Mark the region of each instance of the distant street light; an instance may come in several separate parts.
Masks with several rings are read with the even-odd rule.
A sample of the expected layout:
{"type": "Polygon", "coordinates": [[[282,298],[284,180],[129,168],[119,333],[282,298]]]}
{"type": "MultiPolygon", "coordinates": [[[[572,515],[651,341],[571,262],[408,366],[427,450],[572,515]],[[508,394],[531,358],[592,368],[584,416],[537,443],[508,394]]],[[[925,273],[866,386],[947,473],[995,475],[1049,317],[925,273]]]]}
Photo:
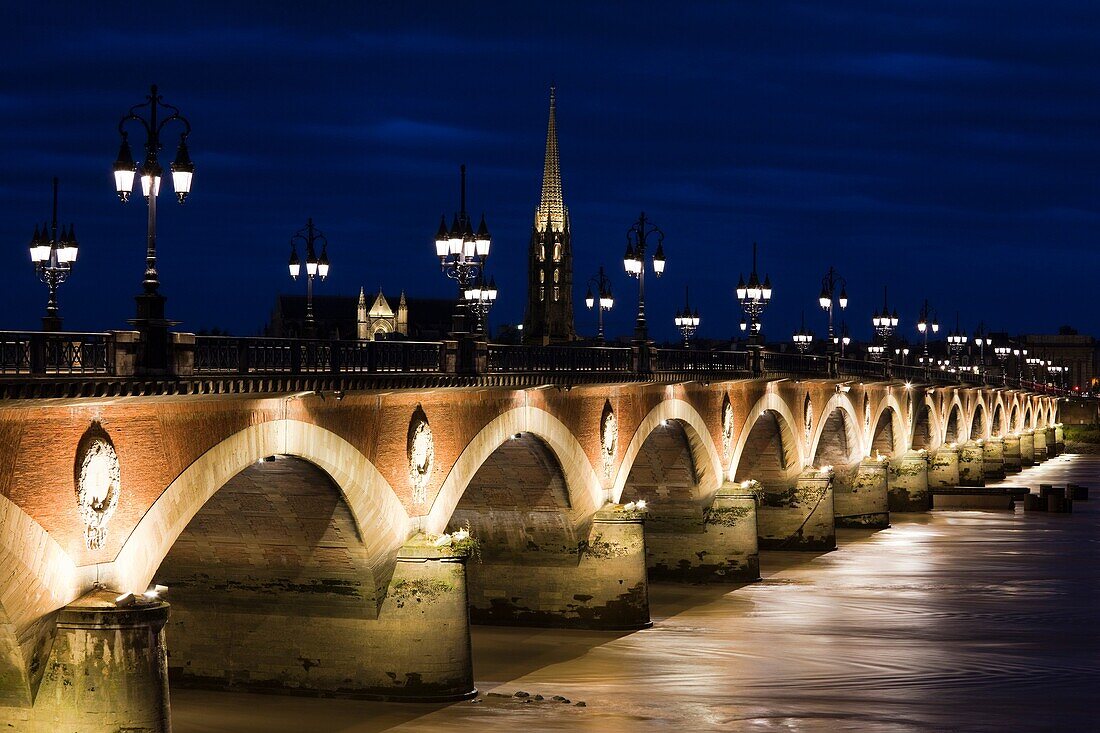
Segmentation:
{"type": "Polygon", "coordinates": [[[846,323],[842,323],[841,325],[839,334],[833,336],[831,340],[834,348],[838,345],[840,346],[840,354],[842,358],[844,357],[846,348],[851,342],[851,340],[846,323]]]}
{"type": "Polygon", "coordinates": [[[822,288],[819,298],[819,304],[828,316],[828,331],[827,344],[831,346],[835,344],[833,325],[834,317],[834,296],[838,285],[840,289],[839,296],[835,299],[841,310],[847,309],[848,297],[846,291],[846,280],[831,266],[822,281],[822,288]]]}
{"type": "Polygon", "coordinates": [[[736,291],[736,296],[748,320],[741,320],[741,331],[748,330],[748,340],[750,347],[762,347],[762,331],[760,318],[770,302],[773,293],[769,275],[766,275],[762,284],[757,274],[757,244],[753,242],[753,266],[748,283],[740,276],[736,291]]]}
{"type": "Polygon", "coordinates": [[[792,339],[798,351],[803,354],[807,352],[812,347],[813,336],[812,332],[808,331],[805,326],[804,312],[803,311],[800,329],[793,334],[792,339]]]}
{"type": "Polygon", "coordinates": [[[688,289],[685,285],[685,306],[682,312],[678,310],[674,318],[674,322],[676,326],[680,331],[684,341],[684,347],[689,349],[691,337],[696,333],[700,323],[700,316],[697,309],[693,312],[690,306],[688,289]]]}
{"type": "Polygon", "coordinates": [[[960,364],[960,356],[965,347],[968,339],[967,335],[963,332],[959,326],[959,318],[957,312],[956,327],[947,337],[948,347],[956,364],[960,364]]]}
{"type": "Polygon", "coordinates": [[[486,284],[484,271],[480,271],[476,281],[465,290],[464,294],[468,310],[472,312],[475,318],[475,326],[472,333],[488,336],[487,327],[487,316],[497,298],[498,292],[494,277],[486,284]]]}
{"type": "Polygon", "coordinates": [[[316,328],[313,309],[313,281],[316,276],[323,282],[329,273],[330,265],[327,253],[327,239],[322,232],[314,227],[313,220],[309,218],[305,227],[295,232],[290,239],[291,251],[288,264],[290,276],[296,281],[301,271],[301,263],[297,250],[298,244],[302,244],[305,250],[307,298],[306,305],[306,337],[312,338],[316,336],[316,328]],[[319,258],[316,254],[316,243],[321,243],[321,253],[319,258]]]}
{"type": "Polygon", "coordinates": [[[57,301],[57,291],[61,283],[67,280],[78,254],[78,245],[71,222],[67,231],[62,227],[58,230],[58,177],[53,179],[53,203],[51,224],[42,224],[41,230],[36,226],[29,247],[32,262],[41,281],[48,286],[48,301],[45,315],[42,320],[43,331],[60,331],[62,322],[57,301]]]}
{"type": "Polygon", "coordinates": [[[891,313],[888,306],[887,293],[888,288],[884,287],[884,305],[881,313],[873,313],[872,323],[880,342],[878,349],[868,349],[871,353],[882,359],[888,358],[887,347],[899,323],[899,318],[896,309],[891,313]]]}
{"type": "Polygon", "coordinates": [[[449,231],[446,224],[445,215],[441,216],[440,225],[435,237],[435,247],[442,271],[458,284],[458,296],[452,323],[452,334],[458,336],[471,333],[467,315],[468,305],[466,293],[470,290],[485,267],[491,246],[491,241],[484,214],[476,233],[472,226],[472,220],[466,210],[466,165],[461,165],[460,170],[460,209],[454,216],[449,231]]]}
{"type": "Polygon", "coordinates": [[[639,283],[638,313],[636,320],[634,339],[641,344],[648,341],[648,332],[645,313],[644,290],[644,278],[646,267],[645,259],[650,237],[656,237],[656,248],[652,257],[652,267],[656,277],[660,278],[665,268],[665,258],[663,248],[664,233],[648,219],[643,211],[638,220],[627,232],[627,244],[624,256],[624,267],[628,275],[637,279],[639,283]]]}
{"type": "Polygon", "coordinates": [[[597,339],[602,345],[605,341],[603,318],[604,312],[612,309],[614,303],[610,280],[605,274],[603,265],[601,265],[597,275],[590,279],[585,301],[587,307],[590,311],[598,307],[598,330],[597,339]],[[593,286],[595,286],[597,295],[593,295],[593,286]]]}
{"type": "Polygon", "coordinates": [[[992,346],[993,342],[987,332],[983,321],[979,325],[978,329],[975,334],[973,343],[979,346],[980,359],[979,368],[979,373],[984,373],[985,369],[984,350],[986,346],[992,346]]]}
{"type": "Polygon", "coordinates": [[[926,298],[921,309],[917,326],[918,332],[922,335],[923,343],[922,355],[920,360],[922,364],[930,363],[928,344],[928,340],[929,334],[934,334],[938,333],[940,327],[935,312],[931,310],[927,299],[926,298]]]}
{"type": "Polygon", "coordinates": [[[158,162],[158,153],[162,149],[161,134],[170,123],[177,123],[182,129],[175,159],[171,166],[173,185],[178,201],[181,205],[190,194],[195,167],[190,158],[187,143],[191,130],[190,124],[175,107],[164,103],[158,92],[157,86],[153,85],[145,101],[132,107],[117,125],[121,140],[118,157],[114,166],[115,191],[123,203],[129,201],[136,175],[140,175],[141,190],[148,207],[146,266],[143,282],[143,293],[137,297],[137,317],[133,324],[141,330],[160,329],[166,339],[168,322],[164,321],[164,296],[159,294],[159,277],[156,266],[156,238],[157,204],[163,170],[158,162]],[[145,157],[139,169],[135,161],[128,140],[127,125],[136,121],[145,132],[145,157]],[[168,114],[162,117],[162,111],[168,114]]]}

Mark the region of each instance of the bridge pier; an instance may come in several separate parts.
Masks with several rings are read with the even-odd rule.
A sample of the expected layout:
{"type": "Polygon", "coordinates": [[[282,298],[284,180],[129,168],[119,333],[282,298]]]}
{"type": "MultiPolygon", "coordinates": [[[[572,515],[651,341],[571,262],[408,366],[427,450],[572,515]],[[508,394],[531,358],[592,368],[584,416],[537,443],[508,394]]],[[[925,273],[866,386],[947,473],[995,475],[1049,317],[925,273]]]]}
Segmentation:
{"type": "Polygon", "coordinates": [[[959,452],[958,446],[946,445],[937,449],[932,455],[928,469],[928,485],[929,489],[940,488],[954,488],[960,484],[960,475],[959,452]]]}
{"type": "Polygon", "coordinates": [[[654,580],[702,583],[742,583],[760,579],[759,564],[756,497],[738,484],[727,482],[717,492],[711,504],[700,517],[695,515],[681,519],[659,516],[660,506],[651,508],[647,522],[645,542],[649,577],[654,580]]]}
{"type": "Polygon", "coordinates": [[[897,458],[890,460],[888,466],[888,499],[890,512],[922,512],[930,509],[929,478],[928,474],[929,456],[925,450],[909,451],[897,458]]]}
{"type": "Polygon", "coordinates": [[[1057,443],[1057,430],[1052,426],[1045,428],[1045,443],[1048,457],[1056,457],[1059,453],[1057,443]]]}
{"type": "Polygon", "coordinates": [[[836,527],[861,528],[884,528],[889,526],[889,517],[887,479],[888,460],[884,459],[866,458],[857,464],[849,485],[838,481],[838,476],[834,475],[833,485],[835,512],[835,523],[836,527]]]}
{"type": "Polygon", "coordinates": [[[563,554],[556,563],[548,563],[544,557],[536,564],[516,564],[495,560],[481,563],[471,572],[470,617],[474,623],[495,625],[630,630],[650,626],[644,526],[645,512],[625,509],[622,505],[608,505],[595,514],[587,540],[582,542],[576,554],[563,554]]]}
{"type": "Polygon", "coordinates": [[[798,477],[794,486],[786,489],[763,488],[758,516],[759,545],[761,549],[788,550],[830,550],[836,548],[834,501],[832,485],[832,472],[822,472],[809,467],[798,477]]]}
{"type": "Polygon", "coordinates": [[[1020,443],[1021,467],[1028,467],[1036,464],[1035,455],[1034,431],[1030,430],[1025,430],[1020,433],[1020,443]]]}
{"type": "Polygon", "coordinates": [[[1059,423],[1054,426],[1055,430],[1055,443],[1058,455],[1065,453],[1065,445],[1064,428],[1063,424],[1059,423]]]}
{"type": "Polygon", "coordinates": [[[168,668],[173,684],[190,687],[281,692],[299,695],[418,701],[444,701],[462,699],[474,693],[472,674],[464,552],[449,545],[438,547],[421,535],[400,548],[384,598],[376,609],[372,600],[356,613],[320,592],[284,590],[282,603],[274,597],[272,606],[258,607],[253,601],[235,605],[232,599],[186,597],[189,604],[177,603],[170,629],[173,647],[168,668]]]}
{"type": "Polygon", "coordinates": [[[984,486],[985,482],[984,467],[984,446],[982,440],[972,440],[964,443],[958,447],[958,458],[959,486],[978,487],[984,486]]]}
{"type": "Polygon", "coordinates": [[[1005,478],[1006,474],[1004,456],[1004,442],[1002,438],[998,437],[992,437],[987,439],[983,443],[983,472],[986,479],[1000,480],[1005,478]]]}
{"type": "Polygon", "coordinates": [[[1018,434],[1006,434],[1003,439],[1003,464],[1006,473],[1015,473],[1021,471],[1021,436],[1018,434]]]}
{"type": "Polygon", "coordinates": [[[1045,428],[1036,428],[1033,432],[1033,447],[1034,463],[1038,464],[1044,461],[1048,458],[1047,441],[1047,433],[1045,428]]]}
{"type": "Polygon", "coordinates": [[[165,733],[171,731],[166,650],[164,628],[169,609],[167,603],[141,599],[126,607],[115,606],[116,592],[93,591],[62,609],[58,615],[54,642],[33,708],[24,712],[23,727],[12,727],[34,733],[53,733],[57,731],[79,731],[83,733],[115,733],[122,731],[165,733]]]}

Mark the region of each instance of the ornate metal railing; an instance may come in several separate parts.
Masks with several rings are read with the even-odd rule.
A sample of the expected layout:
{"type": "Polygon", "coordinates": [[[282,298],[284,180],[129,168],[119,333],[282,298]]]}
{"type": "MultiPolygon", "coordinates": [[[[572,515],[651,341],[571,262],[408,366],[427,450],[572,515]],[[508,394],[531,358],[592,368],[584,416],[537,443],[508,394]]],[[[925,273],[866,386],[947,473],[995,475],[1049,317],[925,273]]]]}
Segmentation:
{"type": "Polygon", "coordinates": [[[887,366],[884,362],[878,361],[869,361],[847,358],[839,358],[837,361],[837,371],[839,375],[844,376],[877,379],[885,379],[887,372],[887,366]]]}
{"type": "Polygon", "coordinates": [[[659,372],[703,372],[715,374],[749,374],[751,369],[749,352],[725,351],[710,351],[679,349],[657,349],[655,369],[659,372]]]}
{"type": "Polygon", "coordinates": [[[50,332],[1,332],[0,337],[0,375],[48,376],[53,375],[89,375],[113,373],[114,362],[111,335],[107,333],[50,332]]]}
{"type": "Polygon", "coordinates": [[[927,381],[930,375],[924,366],[895,364],[891,368],[892,377],[910,382],[918,383],[927,381]]]}
{"type": "Polygon", "coordinates": [[[764,351],[762,355],[762,368],[765,373],[820,376],[827,376],[829,372],[829,365],[827,357],[808,354],[772,352],[764,351]]]}
{"type": "Polygon", "coordinates": [[[633,369],[631,349],[618,347],[578,347],[487,344],[487,369],[488,373],[555,372],[593,372],[630,373],[633,369]]]}
{"type": "Polygon", "coordinates": [[[323,374],[436,373],[444,371],[442,342],[372,341],[331,341],[288,339],[197,336],[195,340],[193,374],[200,375],[323,374]]]}

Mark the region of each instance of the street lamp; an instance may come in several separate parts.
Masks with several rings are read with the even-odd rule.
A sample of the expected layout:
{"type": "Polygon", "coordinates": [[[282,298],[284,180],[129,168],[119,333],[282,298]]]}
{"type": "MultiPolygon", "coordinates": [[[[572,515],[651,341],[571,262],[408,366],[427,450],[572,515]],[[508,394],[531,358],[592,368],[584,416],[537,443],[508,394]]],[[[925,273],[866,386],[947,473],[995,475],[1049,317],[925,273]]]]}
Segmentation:
{"type": "Polygon", "coordinates": [[[45,315],[42,319],[42,327],[44,331],[60,331],[62,322],[57,301],[57,289],[67,279],[78,256],[78,245],[71,222],[67,231],[62,226],[59,233],[57,217],[58,211],[58,177],[53,179],[53,206],[51,223],[42,225],[41,230],[37,225],[29,245],[30,256],[39,278],[48,287],[48,301],[45,315]]]}
{"type": "Polygon", "coordinates": [[[822,288],[818,303],[828,316],[828,338],[826,343],[831,346],[835,344],[833,328],[834,308],[834,296],[837,286],[840,285],[840,292],[837,301],[841,310],[847,309],[848,297],[846,291],[846,280],[831,266],[822,281],[822,288]]]}
{"type": "Polygon", "coordinates": [[[466,165],[461,165],[460,170],[460,210],[454,215],[450,229],[446,227],[445,215],[441,216],[440,225],[435,238],[436,255],[439,259],[441,270],[458,284],[458,296],[452,323],[452,333],[457,336],[470,333],[467,318],[467,303],[466,294],[485,267],[491,246],[490,237],[483,214],[477,232],[473,230],[472,221],[466,210],[466,165]]]}
{"type": "Polygon", "coordinates": [[[635,328],[635,341],[641,343],[648,341],[648,334],[645,314],[644,293],[645,256],[649,237],[656,236],[656,248],[652,257],[652,266],[655,276],[660,278],[665,269],[665,258],[663,250],[663,232],[647,219],[643,211],[638,220],[627,232],[627,244],[624,256],[624,267],[628,275],[638,279],[639,285],[638,311],[635,328]]]}
{"type": "Polygon", "coordinates": [[[908,347],[902,347],[898,348],[895,348],[894,353],[899,360],[902,365],[906,365],[908,354],[909,356],[910,350],[908,347]]]}
{"type": "Polygon", "coordinates": [[[947,338],[948,348],[957,364],[961,363],[959,358],[963,350],[968,339],[967,335],[959,328],[959,318],[957,312],[956,325],[955,330],[950,333],[947,338]]]}
{"type": "Polygon", "coordinates": [[[772,297],[772,288],[769,275],[765,276],[763,283],[759,279],[757,271],[757,243],[753,242],[753,267],[747,286],[742,275],[739,280],[736,290],[736,296],[748,320],[741,320],[741,331],[748,330],[749,347],[762,347],[760,318],[770,302],[772,297]]]}
{"type": "Polygon", "coordinates": [[[974,337],[974,343],[979,346],[980,361],[979,368],[979,373],[984,373],[985,368],[984,353],[984,348],[993,344],[992,340],[988,335],[983,321],[979,325],[974,337]]]}
{"type": "Polygon", "coordinates": [[[1039,371],[1041,367],[1045,366],[1045,360],[1037,357],[1028,357],[1024,360],[1030,368],[1033,383],[1039,381],[1039,371]]]}
{"type": "Polygon", "coordinates": [[[846,324],[842,322],[839,335],[834,335],[831,340],[834,348],[839,344],[840,348],[840,354],[843,359],[846,347],[852,342],[846,324]]]}
{"type": "Polygon", "coordinates": [[[922,363],[929,362],[928,339],[929,334],[936,334],[939,330],[938,320],[934,311],[931,310],[927,299],[926,298],[922,307],[917,324],[917,328],[923,339],[923,347],[921,361],[922,363]]]}
{"type": "Polygon", "coordinates": [[[597,275],[589,280],[589,284],[585,300],[586,305],[589,310],[598,307],[598,330],[597,339],[600,344],[605,342],[603,319],[604,312],[612,309],[614,302],[611,289],[611,281],[605,274],[603,265],[601,265],[597,275]],[[598,298],[593,295],[593,286],[595,286],[598,298]]]}
{"type": "Polygon", "coordinates": [[[489,282],[485,281],[484,270],[479,273],[477,280],[469,287],[465,289],[464,295],[468,310],[472,311],[475,317],[475,324],[474,333],[488,336],[487,323],[488,313],[495,302],[498,293],[495,278],[491,278],[489,282]]]}
{"type": "Polygon", "coordinates": [[[313,282],[315,277],[319,277],[323,282],[327,277],[330,266],[327,251],[327,239],[322,232],[314,227],[313,220],[309,217],[306,227],[297,231],[290,239],[291,251],[288,264],[290,276],[296,281],[301,271],[301,263],[297,251],[298,242],[303,245],[306,253],[306,280],[307,286],[306,319],[306,336],[312,339],[315,335],[315,326],[313,308],[313,282]],[[316,256],[316,245],[319,241],[321,245],[321,257],[316,256]]]}
{"type": "Polygon", "coordinates": [[[175,160],[171,166],[172,181],[178,202],[182,204],[190,194],[195,167],[190,158],[187,143],[192,128],[176,107],[163,102],[156,85],[152,85],[145,101],[132,107],[119,123],[118,128],[121,139],[119,153],[114,166],[115,190],[123,204],[128,201],[134,188],[135,175],[139,175],[142,193],[146,200],[148,208],[146,266],[143,282],[143,293],[137,297],[137,318],[132,322],[142,330],[147,330],[151,327],[164,331],[165,339],[169,323],[164,320],[164,296],[159,294],[159,277],[156,267],[156,238],[157,204],[163,170],[158,161],[158,153],[162,148],[161,135],[170,123],[177,123],[182,128],[175,160]],[[128,140],[127,125],[136,121],[145,132],[145,157],[140,167],[135,162],[128,140]],[[160,112],[168,113],[161,118],[160,112]]]}
{"type": "Polygon", "coordinates": [[[688,289],[685,285],[685,307],[683,312],[677,311],[674,320],[675,325],[681,332],[684,342],[684,347],[689,348],[690,344],[690,340],[697,330],[700,323],[700,317],[697,308],[693,312],[690,306],[688,289]]]}
{"type": "Polygon", "coordinates": [[[994,351],[995,357],[999,365],[1002,376],[1002,382],[1007,384],[1007,370],[1006,365],[1008,357],[1012,352],[1011,348],[1007,346],[995,346],[994,351]]]}
{"type": "Polygon", "coordinates": [[[899,318],[896,309],[891,313],[888,306],[887,289],[884,286],[884,305],[881,313],[873,313],[872,323],[880,342],[881,349],[868,349],[872,354],[876,354],[878,358],[884,358],[888,356],[886,349],[893,334],[899,323],[899,318]]]}
{"type": "Polygon", "coordinates": [[[813,334],[806,329],[805,324],[804,313],[803,311],[801,325],[800,329],[793,334],[792,339],[799,353],[804,354],[811,348],[813,339],[813,334]]]}

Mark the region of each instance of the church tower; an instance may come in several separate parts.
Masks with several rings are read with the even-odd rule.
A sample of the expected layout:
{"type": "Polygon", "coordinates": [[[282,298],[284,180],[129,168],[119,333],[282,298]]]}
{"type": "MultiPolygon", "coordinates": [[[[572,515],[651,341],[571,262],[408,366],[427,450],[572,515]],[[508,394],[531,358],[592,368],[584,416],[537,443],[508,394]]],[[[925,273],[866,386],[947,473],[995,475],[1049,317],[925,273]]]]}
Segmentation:
{"type": "Polygon", "coordinates": [[[523,339],[525,343],[544,344],[576,340],[573,312],[572,291],[573,271],[569,215],[563,199],[556,122],[556,106],[555,89],[551,87],[550,104],[541,198],[535,213],[529,252],[529,270],[528,299],[524,322],[523,339]]]}

